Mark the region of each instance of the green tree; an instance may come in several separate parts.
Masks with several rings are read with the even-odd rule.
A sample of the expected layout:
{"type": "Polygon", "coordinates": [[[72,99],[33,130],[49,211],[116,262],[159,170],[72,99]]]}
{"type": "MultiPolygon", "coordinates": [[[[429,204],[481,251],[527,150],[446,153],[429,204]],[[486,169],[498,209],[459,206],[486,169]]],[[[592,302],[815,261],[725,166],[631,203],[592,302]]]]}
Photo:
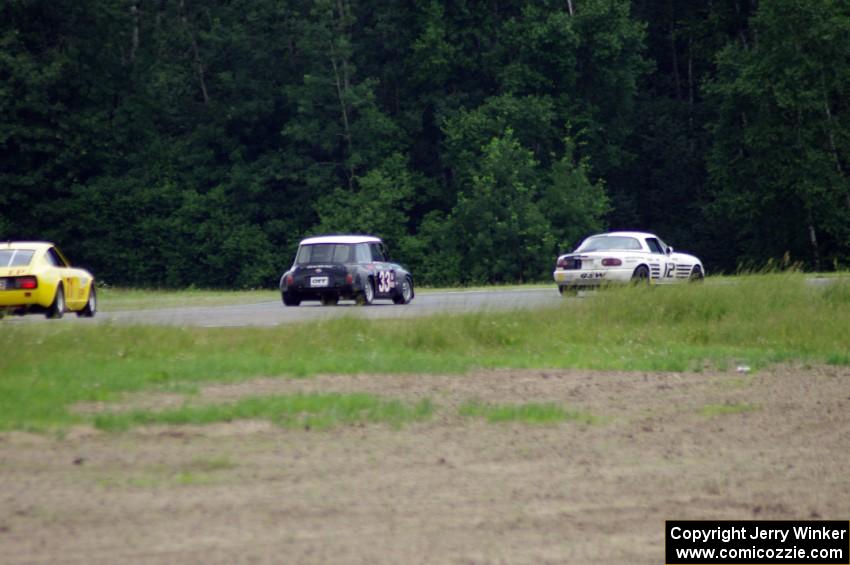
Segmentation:
{"type": "Polygon", "coordinates": [[[610,202],[602,180],[591,181],[589,157],[578,159],[572,142],[569,138],[564,141],[566,150],[562,158],[552,164],[549,175],[549,180],[539,201],[539,207],[543,212],[548,221],[559,250],[572,250],[585,236],[601,231],[605,228],[605,216],[610,210],[610,202]]]}
{"type": "Polygon", "coordinates": [[[708,160],[716,199],[713,211],[718,220],[736,231],[743,258],[758,261],[788,253],[794,258],[803,259],[816,268],[835,260],[846,261],[850,239],[850,183],[847,176],[847,149],[850,145],[850,115],[844,102],[850,94],[850,43],[844,40],[850,32],[850,15],[844,2],[821,0],[804,4],[789,0],[778,0],[761,4],[753,20],[752,40],[730,45],[719,54],[719,73],[706,89],[717,112],[711,124],[714,144],[708,160]]]}
{"type": "Polygon", "coordinates": [[[403,249],[408,235],[408,212],[412,204],[412,197],[415,189],[413,177],[407,169],[402,155],[394,154],[378,166],[355,180],[355,186],[353,190],[341,187],[320,198],[317,205],[320,222],[314,230],[317,233],[351,233],[380,234],[392,250],[403,249]]]}
{"type": "Polygon", "coordinates": [[[462,263],[461,281],[466,282],[497,282],[535,280],[541,277],[551,262],[555,244],[550,225],[535,203],[538,190],[536,183],[538,177],[537,164],[530,152],[522,147],[514,137],[512,130],[508,129],[502,137],[493,139],[483,149],[483,157],[472,178],[471,185],[458,195],[458,202],[452,213],[452,221],[457,225],[458,243],[462,263]]]}

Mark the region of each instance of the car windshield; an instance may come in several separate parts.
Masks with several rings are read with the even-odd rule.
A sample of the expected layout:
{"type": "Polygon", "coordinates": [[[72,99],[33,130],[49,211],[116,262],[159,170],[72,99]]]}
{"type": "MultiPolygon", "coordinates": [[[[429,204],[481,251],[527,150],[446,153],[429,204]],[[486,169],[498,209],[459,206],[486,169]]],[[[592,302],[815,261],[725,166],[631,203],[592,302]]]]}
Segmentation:
{"type": "Polygon", "coordinates": [[[631,250],[640,251],[642,248],[638,239],[632,237],[622,236],[594,236],[585,240],[575,252],[587,252],[617,250],[631,250]]]}
{"type": "Polygon", "coordinates": [[[338,244],[325,243],[321,244],[302,245],[299,249],[297,254],[296,263],[300,265],[311,264],[321,264],[344,263],[354,262],[354,254],[355,246],[352,244],[338,244]]]}
{"type": "Polygon", "coordinates": [[[34,250],[8,249],[4,250],[0,250],[0,267],[21,267],[29,265],[34,255],[34,250]]]}

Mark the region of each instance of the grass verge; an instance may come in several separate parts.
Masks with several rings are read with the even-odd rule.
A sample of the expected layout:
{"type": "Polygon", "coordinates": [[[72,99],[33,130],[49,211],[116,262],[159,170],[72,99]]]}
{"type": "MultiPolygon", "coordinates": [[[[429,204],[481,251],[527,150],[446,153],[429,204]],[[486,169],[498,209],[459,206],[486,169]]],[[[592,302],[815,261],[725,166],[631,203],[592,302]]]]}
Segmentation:
{"type": "Polygon", "coordinates": [[[545,403],[541,404],[535,403],[513,405],[495,404],[486,404],[478,402],[471,402],[459,406],[460,416],[485,418],[489,423],[518,422],[532,424],[551,424],[569,421],[573,421],[588,424],[598,423],[598,419],[588,413],[566,409],[553,403],[545,403]]]}
{"type": "Polygon", "coordinates": [[[109,287],[98,288],[99,308],[103,311],[122,311],[182,307],[200,307],[255,303],[273,301],[281,301],[279,292],[272,290],[227,291],[190,289],[182,290],[154,289],[133,289],[109,287]]]}
{"type": "Polygon", "coordinates": [[[394,400],[383,400],[370,394],[295,394],[291,395],[245,398],[233,403],[183,407],[178,409],[159,411],[136,411],[102,414],[95,416],[94,423],[97,428],[109,431],[123,431],[135,426],[155,424],[184,425],[198,425],[239,420],[268,420],[283,427],[302,427],[312,429],[326,429],[338,425],[358,423],[386,423],[398,428],[408,422],[425,420],[434,412],[430,400],[423,400],[413,406],[394,400]]]}
{"type": "Polygon", "coordinates": [[[523,310],[373,321],[352,317],[272,328],[184,328],[141,326],[19,324],[0,326],[0,429],[40,429],[87,421],[90,416],[69,413],[67,406],[82,401],[108,401],[125,392],[154,389],[184,392],[204,382],[222,382],[277,375],[304,377],[320,373],[460,373],[479,368],[584,368],[589,369],[686,371],[746,364],[756,369],[770,363],[800,360],[815,363],[850,364],[850,281],[844,278],[827,285],[811,285],[799,274],[741,276],[732,284],[615,288],[547,310],[523,310]]]}

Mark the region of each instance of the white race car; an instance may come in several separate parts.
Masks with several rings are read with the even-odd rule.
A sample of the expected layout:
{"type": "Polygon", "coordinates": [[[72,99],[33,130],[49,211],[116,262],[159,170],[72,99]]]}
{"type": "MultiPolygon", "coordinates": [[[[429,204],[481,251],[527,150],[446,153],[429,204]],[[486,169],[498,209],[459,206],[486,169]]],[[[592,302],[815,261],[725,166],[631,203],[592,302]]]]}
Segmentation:
{"type": "Polygon", "coordinates": [[[685,281],[701,281],[706,273],[700,260],[692,255],[676,252],[655,235],[649,233],[624,231],[593,235],[584,240],[574,252],[559,256],[553,276],[560,292],[612,283],[642,282],[664,284],[685,281]]]}

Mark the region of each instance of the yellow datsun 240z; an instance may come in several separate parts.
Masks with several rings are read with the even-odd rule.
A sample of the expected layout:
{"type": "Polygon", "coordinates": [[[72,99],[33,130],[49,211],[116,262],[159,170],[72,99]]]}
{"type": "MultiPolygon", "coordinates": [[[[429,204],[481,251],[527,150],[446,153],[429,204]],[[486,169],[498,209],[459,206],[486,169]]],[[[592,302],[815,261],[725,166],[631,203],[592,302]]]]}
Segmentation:
{"type": "Polygon", "coordinates": [[[46,242],[0,242],[0,314],[7,312],[20,315],[36,312],[43,313],[49,318],[61,318],[66,311],[72,311],[83,317],[92,317],[96,314],[97,304],[94,277],[86,270],[72,267],[54,244],[46,242]]]}

